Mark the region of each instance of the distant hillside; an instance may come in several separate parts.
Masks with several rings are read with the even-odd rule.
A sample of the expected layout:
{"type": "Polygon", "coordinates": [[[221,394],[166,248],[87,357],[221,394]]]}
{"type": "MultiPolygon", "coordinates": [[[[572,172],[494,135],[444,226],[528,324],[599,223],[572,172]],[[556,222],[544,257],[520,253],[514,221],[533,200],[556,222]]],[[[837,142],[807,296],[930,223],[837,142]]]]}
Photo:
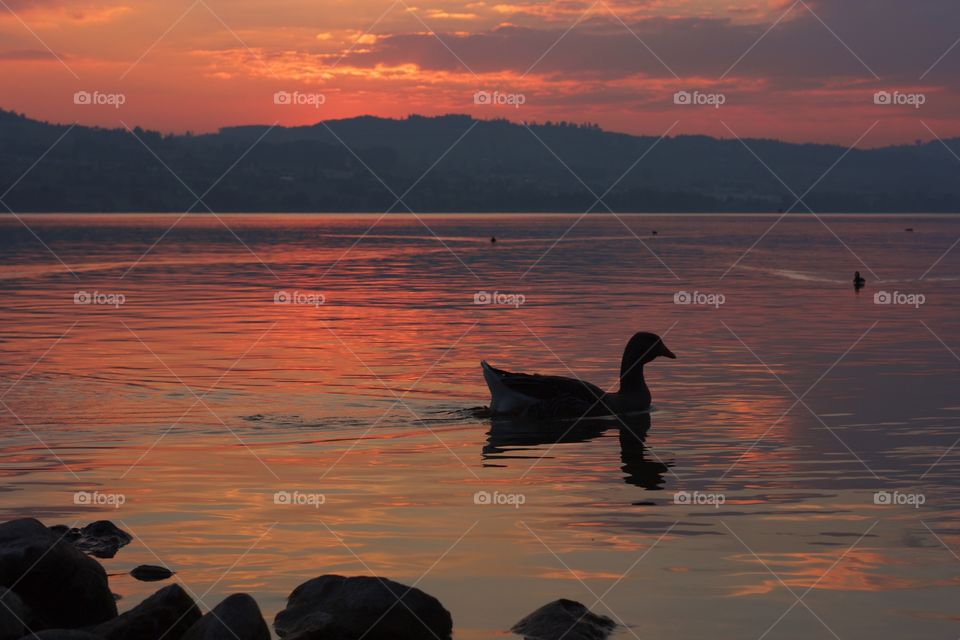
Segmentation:
{"type": "MultiPolygon", "coordinates": [[[[562,123],[525,126],[504,121],[475,121],[466,115],[396,119],[362,117],[303,127],[273,129],[203,199],[216,212],[386,211],[396,200],[367,167],[400,196],[416,183],[404,200],[415,212],[584,212],[596,200],[563,163],[600,196],[657,140],[562,123]],[[424,177],[425,173],[466,131],[470,132],[424,177]]],[[[129,132],[76,126],[4,199],[16,212],[184,212],[196,198],[129,132]]],[[[739,141],[680,135],[662,140],[603,200],[616,212],[774,212],[794,205],[794,197],[739,141]]],[[[938,142],[850,152],[804,200],[817,212],[960,212],[960,163],[938,142]]],[[[253,126],[228,128],[214,135],[173,136],[137,130],[137,135],[198,195],[204,194],[268,128],[253,126]]],[[[0,193],[21,176],[67,129],[0,110],[0,193]]],[[[802,194],[847,150],[843,147],[747,139],[747,144],[798,195],[802,194]]],[[[960,155],[960,140],[946,141],[960,155]]],[[[401,203],[393,211],[407,211],[401,203]]]]}

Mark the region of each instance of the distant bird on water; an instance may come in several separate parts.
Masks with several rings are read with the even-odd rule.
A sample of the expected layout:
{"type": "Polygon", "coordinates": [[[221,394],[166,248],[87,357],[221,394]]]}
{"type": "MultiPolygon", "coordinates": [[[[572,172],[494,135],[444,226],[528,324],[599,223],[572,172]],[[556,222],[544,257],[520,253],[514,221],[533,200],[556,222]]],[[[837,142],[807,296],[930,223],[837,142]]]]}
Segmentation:
{"type": "Polygon", "coordinates": [[[657,334],[641,332],[634,335],[625,347],[621,361],[619,390],[615,392],[605,392],[593,384],[572,378],[534,374],[513,373],[494,368],[485,361],[481,362],[484,377],[491,393],[490,412],[495,415],[520,416],[538,418],[579,418],[587,416],[603,416],[647,410],[651,404],[651,394],[644,379],[643,366],[661,356],[672,359],[677,358],[657,334]]]}
{"type": "Polygon", "coordinates": [[[497,241],[496,237],[494,236],[490,238],[490,240],[491,244],[495,244],[497,241]]]}
{"type": "Polygon", "coordinates": [[[861,275],[859,271],[856,271],[853,280],[854,287],[857,289],[864,287],[866,283],[866,281],[861,275]]]}

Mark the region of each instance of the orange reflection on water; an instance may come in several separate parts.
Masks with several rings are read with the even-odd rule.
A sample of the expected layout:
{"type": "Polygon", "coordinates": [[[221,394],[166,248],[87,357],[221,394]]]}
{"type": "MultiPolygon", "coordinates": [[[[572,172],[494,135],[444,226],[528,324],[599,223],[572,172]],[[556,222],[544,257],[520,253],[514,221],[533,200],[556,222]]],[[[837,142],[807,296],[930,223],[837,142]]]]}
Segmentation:
{"type": "Polygon", "coordinates": [[[838,591],[856,591],[879,592],[900,589],[916,588],[929,583],[920,579],[899,577],[882,571],[889,571],[890,567],[902,564],[902,560],[891,554],[865,548],[858,548],[845,552],[806,552],[771,554],[761,554],[759,560],[752,555],[739,555],[738,560],[758,565],[764,570],[759,582],[735,589],[731,596],[752,596],[768,594],[786,585],[796,590],[814,589],[838,591]],[[770,571],[762,567],[765,563],[770,571]]]}

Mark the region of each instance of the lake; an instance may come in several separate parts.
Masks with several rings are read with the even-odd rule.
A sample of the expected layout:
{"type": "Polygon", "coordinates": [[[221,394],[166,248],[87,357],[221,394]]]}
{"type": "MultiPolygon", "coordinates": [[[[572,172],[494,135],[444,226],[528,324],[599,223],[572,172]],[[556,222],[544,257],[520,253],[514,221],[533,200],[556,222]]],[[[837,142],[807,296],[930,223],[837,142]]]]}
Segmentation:
{"type": "Polygon", "coordinates": [[[122,575],[137,564],[166,564],[206,610],[234,591],[254,594],[270,621],[295,585],[320,574],[378,575],[415,585],[440,599],[453,615],[457,639],[499,638],[524,615],[558,596],[573,599],[622,623],[615,638],[938,638],[954,640],[960,635],[960,450],[960,297],[960,217],[729,216],[391,216],[50,215],[0,218],[0,413],[4,519],[33,515],[51,526],[110,519],[137,537],[106,564],[123,611],[159,588],[122,575]],[[575,376],[615,389],[622,347],[637,330],[657,332],[678,357],[646,366],[655,408],[650,415],[585,423],[521,424],[493,422],[476,409],[490,400],[478,363],[483,359],[508,370],[575,376]],[[857,269],[868,281],[859,292],[851,284],[857,269]]]}

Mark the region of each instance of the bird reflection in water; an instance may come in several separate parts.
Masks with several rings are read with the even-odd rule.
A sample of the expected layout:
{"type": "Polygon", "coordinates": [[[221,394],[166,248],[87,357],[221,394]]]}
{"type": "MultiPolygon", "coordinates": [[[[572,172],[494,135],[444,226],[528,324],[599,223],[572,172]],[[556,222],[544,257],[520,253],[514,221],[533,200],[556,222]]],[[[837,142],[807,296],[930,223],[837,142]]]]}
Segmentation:
{"type": "Polygon", "coordinates": [[[602,436],[612,429],[618,429],[619,435],[621,468],[625,483],[651,490],[660,490],[664,488],[664,475],[669,472],[669,466],[650,454],[645,439],[651,425],[650,412],[601,418],[589,418],[577,421],[561,420],[538,420],[517,418],[491,417],[487,441],[483,449],[484,466],[506,466],[505,461],[516,459],[539,459],[544,453],[529,450],[534,447],[557,445],[586,444],[602,436]]]}

